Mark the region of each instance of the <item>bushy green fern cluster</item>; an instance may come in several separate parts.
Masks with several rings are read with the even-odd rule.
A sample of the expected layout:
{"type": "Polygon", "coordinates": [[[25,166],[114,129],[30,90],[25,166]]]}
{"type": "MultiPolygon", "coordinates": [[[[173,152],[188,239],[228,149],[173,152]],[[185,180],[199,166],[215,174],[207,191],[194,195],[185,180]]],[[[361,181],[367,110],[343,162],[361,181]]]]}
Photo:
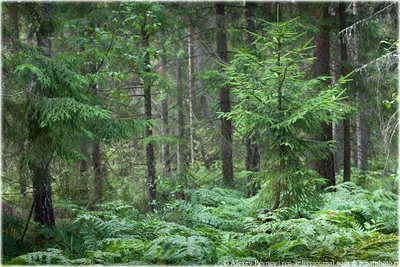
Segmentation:
{"type": "Polygon", "coordinates": [[[367,261],[375,260],[392,261],[397,260],[397,236],[389,233],[389,228],[384,228],[378,219],[385,214],[389,214],[395,206],[395,197],[391,194],[366,191],[352,184],[344,184],[335,187],[336,191],[324,194],[323,209],[315,212],[300,211],[296,208],[284,208],[273,211],[264,210],[257,206],[257,196],[247,199],[240,193],[234,190],[220,188],[189,190],[185,191],[187,201],[178,200],[165,205],[163,209],[154,214],[141,214],[134,208],[121,202],[105,203],[97,206],[97,211],[89,211],[82,209],[74,209],[79,212],[71,227],[75,233],[69,235],[75,239],[74,244],[81,241],[80,252],[76,251],[77,245],[68,246],[68,237],[62,242],[58,238],[57,249],[31,253],[14,258],[11,263],[18,264],[121,264],[137,265],[158,264],[222,264],[235,261],[249,262],[262,261],[333,261],[338,262],[358,260],[367,261]],[[360,212],[365,209],[371,213],[360,212]],[[381,208],[380,214],[375,208],[381,208]]]}
{"type": "Polygon", "coordinates": [[[321,210],[328,210],[334,212],[340,211],[342,213],[353,217],[365,228],[371,227],[371,225],[375,225],[382,233],[395,233],[398,229],[398,217],[397,204],[398,196],[390,192],[381,189],[371,192],[360,187],[351,182],[347,182],[333,187],[336,192],[326,193],[324,197],[324,204],[321,210]]]}

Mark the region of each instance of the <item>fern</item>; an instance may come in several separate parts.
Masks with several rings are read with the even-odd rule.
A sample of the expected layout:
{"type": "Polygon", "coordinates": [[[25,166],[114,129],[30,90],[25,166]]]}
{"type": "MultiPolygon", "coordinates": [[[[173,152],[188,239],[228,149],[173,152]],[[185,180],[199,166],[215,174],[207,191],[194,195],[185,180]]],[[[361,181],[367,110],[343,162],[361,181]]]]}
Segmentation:
{"type": "Polygon", "coordinates": [[[382,232],[386,227],[382,216],[385,212],[377,213],[376,206],[388,211],[392,210],[395,197],[391,194],[366,191],[352,184],[338,185],[337,192],[326,193],[322,196],[324,200],[323,209],[317,212],[309,212],[307,218],[299,218],[305,211],[294,208],[283,208],[266,213],[257,207],[257,197],[246,199],[237,191],[218,188],[193,190],[188,191],[189,200],[170,203],[158,213],[143,216],[134,208],[121,202],[104,203],[97,206],[96,212],[71,207],[79,213],[73,224],[62,232],[66,235],[61,241],[58,237],[54,239],[62,250],[48,250],[23,255],[12,259],[14,264],[82,264],[127,264],[131,265],[166,264],[197,265],[202,264],[253,263],[264,261],[325,261],[342,262],[346,261],[397,260],[397,235],[389,235],[382,232]],[[67,241],[70,236],[81,240],[80,252],[67,246],[67,241]]]}
{"type": "Polygon", "coordinates": [[[45,251],[42,251],[34,252],[16,257],[10,263],[10,264],[19,265],[67,265],[71,263],[69,259],[65,256],[63,254],[61,250],[52,248],[50,248],[45,251]]]}
{"type": "Polygon", "coordinates": [[[362,225],[366,223],[379,225],[380,230],[385,233],[392,233],[397,232],[398,225],[397,216],[397,202],[398,196],[388,191],[378,190],[371,192],[364,189],[351,182],[347,182],[330,188],[337,190],[336,192],[326,193],[324,197],[324,204],[321,210],[330,211],[340,211],[352,216],[362,225]]]}

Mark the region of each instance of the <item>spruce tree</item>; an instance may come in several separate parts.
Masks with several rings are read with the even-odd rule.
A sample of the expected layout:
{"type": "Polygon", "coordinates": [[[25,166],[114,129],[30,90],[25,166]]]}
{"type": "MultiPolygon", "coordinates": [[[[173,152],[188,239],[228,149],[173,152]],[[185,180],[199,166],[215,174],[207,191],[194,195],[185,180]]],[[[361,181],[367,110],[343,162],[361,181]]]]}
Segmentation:
{"type": "Polygon", "coordinates": [[[309,167],[311,161],[323,158],[334,148],[332,141],[313,140],[316,131],[322,133],[321,124],[336,121],[341,118],[345,106],[343,102],[344,96],[344,91],[340,86],[346,82],[346,78],[341,78],[338,84],[334,86],[327,85],[326,81],[331,78],[322,76],[307,80],[304,79],[305,73],[299,71],[299,64],[312,60],[308,55],[308,51],[313,48],[310,44],[312,39],[295,49],[291,46],[305,34],[298,34],[290,29],[294,20],[283,22],[277,22],[267,25],[265,34],[256,35],[257,52],[240,52],[236,54],[230,66],[226,68],[229,82],[232,87],[232,91],[238,99],[238,103],[226,117],[234,122],[236,127],[249,136],[260,132],[259,144],[266,148],[267,158],[263,169],[257,176],[262,184],[262,200],[272,204],[273,209],[285,206],[297,206],[305,204],[311,204],[318,196],[314,188],[325,180],[309,167]]]}

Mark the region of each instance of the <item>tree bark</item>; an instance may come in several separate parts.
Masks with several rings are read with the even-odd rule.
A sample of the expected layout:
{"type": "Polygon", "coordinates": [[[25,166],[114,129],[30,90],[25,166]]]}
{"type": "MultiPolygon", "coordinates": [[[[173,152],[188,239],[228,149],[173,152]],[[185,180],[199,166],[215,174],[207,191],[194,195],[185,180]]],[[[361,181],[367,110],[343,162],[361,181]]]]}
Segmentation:
{"type": "MultiPolygon", "coordinates": [[[[146,146],[146,162],[148,171],[148,175],[147,179],[148,185],[149,206],[152,213],[156,208],[156,175],[154,161],[154,148],[152,142],[148,142],[146,146]]],[[[147,81],[145,76],[144,81],[144,106],[145,116],[148,120],[152,119],[151,84],[147,81]]],[[[143,44],[144,47],[149,47],[149,36],[144,27],[143,27],[141,31],[143,44]]],[[[151,70],[148,66],[150,63],[150,56],[148,52],[146,52],[144,60],[144,72],[149,74],[151,70]]],[[[152,136],[152,127],[146,125],[145,130],[145,137],[147,138],[152,136]]]]}
{"type": "MultiPolygon", "coordinates": [[[[34,221],[46,227],[54,227],[55,225],[54,213],[52,203],[52,190],[51,186],[50,163],[51,154],[46,160],[42,158],[34,160],[30,167],[33,173],[34,203],[34,221]]],[[[42,22],[37,33],[37,37],[38,45],[42,47],[44,55],[50,58],[51,56],[51,41],[50,37],[52,33],[53,15],[54,4],[49,2],[41,3],[41,12],[42,22]]],[[[46,134],[45,129],[39,129],[36,125],[32,131],[31,139],[36,139],[39,135],[46,134]]]]}
{"type": "Polygon", "coordinates": [[[9,3],[10,7],[10,17],[12,28],[11,36],[12,38],[12,46],[15,52],[17,52],[17,43],[19,40],[19,35],[20,37],[19,30],[19,19],[18,4],[20,4],[15,2],[11,2],[9,3]]]}
{"type": "MultiPolygon", "coordinates": [[[[207,108],[208,104],[204,83],[202,79],[198,79],[198,85],[200,89],[200,95],[201,117],[203,119],[207,118],[207,108]]],[[[197,70],[198,73],[203,73],[202,69],[205,62],[204,58],[205,56],[204,48],[202,44],[198,42],[197,53],[198,53],[197,70]]]]}
{"type": "MultiPolygon", "coordinates": [[[[79,161],[79,170],[81,181],[84,180],[86,180],[86,175],[85,175],[88,169],[88,163],[86,159],[82,159],[80,160],[79,161]]],[[[80,148],[80,152],[84,157],[88,158],[88,150],[87,152],[88,146],[88,142],[85,136],[81,139],[80,148]]],[[[82,192],[87,192],[87,185],[83,183],[82,188],[83,188],[82,192]]],[[[80,45],[79,47],[79,51],[82,52],[84,52],[84,45],[80,45]]],[[[83,66],[81,69],[81,73],[84,74],[86,74],[86,70],[83,66]]]]}
{"type": "MultiPolygon", "coordinates": [[[[200,94],[200,98],[201,118],[203,120],[207,118],[207,107],[208,103],[205,89],[204,82],[202,79],[197,79],[197,82],[200,94]]],[[[204,74],[203,69],[205,62],[205,54],[203,45],[200,41],[198,42],[197,43],[197,52],[196,71],[199,75],[204,74]]],[[[201,157],[205,167],[210,170],[210,161],[207,154],[205,145],[204,147],[202,144],[199,148],[201,155],[201,157]]]]}
{"type": "MultiPolygon", "coordinates": [[[[226,185],[230,186],[234,186],[233,168],[232,153],[232,128],[231,121],[226,119],[225,117],[221,117],[221,130],[222,142],[221,146],[222,154],[222,169],[223,181],[226,185]]],[[[217,55],[220,62],[224,64],[228,64],[227,43],[227,39],[225,17],[225,11],[223,3],[219,2],[220,3],[216,3],[217,25],[217,55]]],[[[220,89],[220,109],[222,113],[227,113],[231,111],[230,94],[230,89],[228,85],[223,85],[220,89]]]]}
{"type": "Polygon", "coordinates": [[[358,104],[358,113],[356,119],[356,126],[357,148],[357,165],[359,174],[363,174],[367,171],[368,167],[368,157],[367,159],[368,154],[369,132],[368,127],[365,122],[367,111],[364,105],[365,99],[362,93],[358,93],[356,96],[356,100],[358,104]]]}
{"type": "MultiPolygon", "coordinates": [[[[167,137],[169,134],[169,107],[168,94],[166,94],[164,99],[162,100],[161,109],[162,124],[161,133],[163,137],[167,137]]],[[[171,172],[171,165],[170,146],[169,142],[163,141],[162,144],[161,148],[162,152],[161,158],[163,166],[163,172],[165,177],[169,176],[171,172]]],[[[166,64],[166,60],[164,56],[161,60],[161,73],[164,73],[166,64]]]]}
{"type": "Polygon", "coordinates": [[[92,158],[93,162],[94,178],[94,197],[92,202],[91,205],[93,205],[101,202],[103,194],[102,195],[103,189],[103,175],[101,167],[101,154],[100,143],[99,141],[95,141],[92,145],[92,158]]]}
{"type": "MultiPolygon", "coordinates": [[[[245,135],[246,157],[246,162],[245,166],[247,171],[256,172],[260,171],[260,153],[259,146],[257,143],[259,136],[259,131],[250,137],[245,135]]],[[[246,40],[247,44],[250,49],[254,49],[253,43],[255,40],[255,36],[249,32],[250,32],[255,32],[255,24],[254,11],[255,3],[249,2],[247,4],[245,12],[246,16],[247,28],[248,32],[246,34],[246,40]]],[[[248,195],[251,196],[256,194],[256,190],[260,187],[251,187],[248,191],[248,195]]],[[[252,175],[247,178],[250,183],[252,175]]]]}
{"type": "Polygon", "coordinates": [[[52,198],[51,177],[49,168],[50,164],[50,161],[37,161],[31,164],[31,169],[33,172],[34,203],[34,221],[39,223],[41,225],[48,227],[55,227],[55,221],[53,208],[52,203],[52,198]]]}
{"type": "MultiPolygon", "coordinates": [[[[351,159],[350,133],[350,119],[348,115],[343,120],[343,146],[344,144],[343,151],[343,182],[350,181],[351,159]]],[[[342,34],[340,35],[341,51],[341,72],[342,76],[348,75],[347,65],[346,67],[347,61],[347,46],[344,39],[344,35],[342,34]]],[[[345,3],[341,2],[339,4],[339,13],[340,27],[340,31],[346,29],[345,3]]]]}
{"type": "MultiPolygon", "coordinates": [[[[367,171],[368,165],[368,157],[367,159],[368,154],[369,132],[368,125],[364,122],[368,112],[365,106],[365,94],[361,89],[356,95],[356,101],[358,105],[358,111],[356,119],[356,128],[357,150],[357,165],[359,174],[363,174],[367,171]]],[[[357,16],[359,12],[358,10],[357,1],[352,1],[352,11],[353,15],[357,16]]]]}
{"type": "MultiPolygon", "coordinates": [[[[88,169],[88,164],[86,159],[81,159],[79,162],[79,170],[80,176],[82,179],[85,175],[88,169]]],[[[86,138],[82,138],[80,146],[80,152],[83,156],[87,157],[88,156],[87,145],[87,140],[86,138]]]]}
{"type": "MultiPolygon", "coordinates": [[[[316,77],[321,75],[326,76],[330,75],[329,69],[330,65],[330,27],[325,20],[329,17],[329,4],[323,4],[323,7],[319,7],[316,3],[313,8],[314,18],[321,20],[321,25],[318,26],[318,32],[315,38],[314,42],[316,46],[315,50],[315,54],[316,58],[314,65],[314,72],[316,77]],[[324,8],[321,12],[320,8],[324,8]]],[[[316,161],[315,165],[316,167],[316,171],[323,177],[327,178],[327,184],[323,187],[329,186],[335,186],[334,158],[334,153],[330,151],[326,151],[326,158],[316,161]]],[[[332,123],[322,123],[323,134],[319,138],[319,140],[324,141],[329,141],[333,140],[332,127],[332,123]]],[[[319,188],[321,189],[324,187],[319,188]]]]}
{"type": "Polygon", "coordinates": [[[177,155],[177,166],[178,172],[181,176],[182,175],[184,171],[184,167],[186,160],[185,150],[184,148],[185,144],[184,137],[184,128],[183,97],[182,97],[184,93],[182,82],[182,59],[178,58],[177,60],[176,79],[177,86],[178,90],[177,101],[177,107],[178,109],[177,114],[178,130],[177,137],[179,141],[178,140],[177,155]]]}
{"type": "Polygon", "coordinates": [[[190,158],[192,165],[194,162],[194,141],[193,124],[195,117],[196,96],[195,91],[195,80],[194,75],[195,71],[194,56],[194,30],[191,24],[188,27],[188,52],[189,64],[188,68],[189,92],[189,122],[190,126],[189,130],[190,140],[190,158]]]}

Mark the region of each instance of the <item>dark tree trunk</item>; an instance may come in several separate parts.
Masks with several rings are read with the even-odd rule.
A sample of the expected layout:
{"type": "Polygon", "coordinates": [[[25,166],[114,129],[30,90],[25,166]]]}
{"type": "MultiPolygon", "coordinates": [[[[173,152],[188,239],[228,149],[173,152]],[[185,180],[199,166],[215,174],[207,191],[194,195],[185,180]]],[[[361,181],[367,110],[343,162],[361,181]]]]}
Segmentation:
{"type": "MultiPolygon", "coordinates": [[[[168,94],[166,94],[164,100],[163,98],[161,106],[162,124],[161,133],[163,137],[167,137],[169,134],[169,107],[168,94]]],[[[171,163],[170,146],[169,142],[163,141],[162,144],[161,148],[162,152],[161,159],[162,160],[164,176],[166,177],[170,175],[171,171],[171,163]]],[[[161,73],[164,73],[166,70],[166,60],[164,56],[161,60],[161,73]]]]}
{"type": "Polygon", "coordinates": [[[51,178],[49,168],[49,161],[38,161],[31,164],[31,169],[33,172],[34,204],[34,221],[44,226],[49,227],[55,227],[55,222],[54,213],[52,203],[52,199],[51,178]]]}
{"type": "MultiPolygon", "coordinates": [[[[208,106],[204,83],[202,79],[198,79],[198,83],[200,90],[199,90],[201,95],[200,96],[201,114],[201,118],[203,119],[207,118],[207,104],[208,106]]],[[[199,73],[203,73],[202,69],[205,62],[204,57],[205,57],[204,48],[202,44],[198,42],[198,46],[197,48],[198,54],[198,58],[197,67],[198,65],[197,72],[199,73]]]]}
{"type": "MultiPolygon", "coordinates": [[[[30,167],[33,173],[34,201],[34,220],[44,226],[49,227],[54,227],[55,225],[54,213],[52,203],[51,175],[50,174],[50,161],[51,155],[48,160],[40,159],[34,160],[30,167]]],[[[50,39],[52,31],[53,15],[53,3],[45,2],[41,4],[41,12],[42,22],[37,33],[37,37],[38,45],[42,47],[44,55],[51,58],[51,39],[50,39]]],[[[35,128],[31,131],[32,135],[32,139],[36,138],[40,135],[46,135],[45,129],[37,129],[36,125],[35,128]]]]}
{"type": "Polygon", "coordinates": [[[52,52],[51,47],[52,42],[51,41],[50,36],[53,31],[53,10],[54,8],[53,3],[49,2],[44,2],[42,3],[41,4],[41,12],[42,22],[37,33],[36,34],[37,38],[38,46],[42,47],[44,52],[44,56],[51,57],[52,52]]]}
{"type": "MultiPolygon", "coordinates": [[[[350,133],[350,120],[349,116],[345,116],[347,117],[343,121],[343,142],[344,146],[343,155],[343,182],[350,181],[351,158],[350,133]]],[[[340,34],[341,52],[341,72],[342,76],[348,75],[348,70],[346,65],[348,56],[347,55],[347,46],[344,39],[344,34],[340,34]]],[[[340,31],[346,29],[345,3],[340,1],[339,6],[339,13],[340,27],[340,31]]]]}
{"type": "MultiPolygon", "coordinates": [[[[314,15],[317,19],[321,20],[321,24],[318,28],[318,32],[315,38],[315,54],[316,58],[314,68],[315,76],[329,76],[330,74],[329,70],[330,64],[330,39],[329,35],[330,31],[330,27],[326,21],[329,16],[329,4],[323,4],[323,9],[321,12],[319,4],[315,4],[313,11],[314,15]]],[[[334,158],[334,153],[330,151],[326,151],[326,158],[321,160],[316,161],[316,171],[323,177],[327,178],[327,186],[335,186],[334,158]]],[[[324,141],[328,141],[333,140],[332,127],[332,123],[322,123],[323,133],[319,138],[319,140],[324,141]]]]}
{"type": "MultiPolygon", "coordinates": [[[[88,169],[88,163],[86,159],[81,159],[79,162],[79,169],[81,179],[83,177],[84,177],[88,169]]],[[[80,148],[80,153],[87,158],[88,157],[87,144],[87,140],[86,138],[82,138],[80,148]]]]}
{"type": "Polygon", "coordinates": [[[195,70],[194,57],[194,29],[190,24],[188,27],[188,52],[189,64],[188,68],[189,92],[189,121],[190,127],[189,131],[190,137],[190,158],[192,165],[194,162],[194,135],[193,124],[195,117],[196,96],[195,91],[195,79],[194,74],[195,70]]]}
{"type": "Polygon", "coordinates": [[[94,178],[94,198],[92,204],[93,205],[101,202],[102,200],[103,184],[103,175],[101,167],[101,154],[100,143],[99,141],[95,141],[92,146],[92,158],[93,162],[94,178]]]}
{"type": "MultiPolygon", "coordinates": [[[[150,210],[153,211],[157,208],[155,203],[156,199],[156,175],[154,161],[154,150],[153,143],[149,142],[146,146],[146,161],[148,172],[147,183],[148,181],[148,190],[149,202],[150,210]]],[[[144,80],[144,107],[145,115],[146,119],[150,120],[152,119],[151,86],[146,77],[144,80]]],[[[142,38],[144,47],[149,47],[149,36],[143,26],[142,31],[142,38]]],[[[149,53],[145,53],[144,70],[146,73],[150,73],[151,69],[147,67],[150,63],[150,57],[149,53]]],[[[152,136],[152,127],[146,125],[145,130],[145,137],[147,138],[152,136]]]]}
{"type": "MultiPolygon", "coordinates": [[[[234,186],[233,168],[232,153],[232,128],[231,121],[223,117],[221,119],[221,127],[222,143],[221,147],[222,153],[222,166],[223,182],[227,185],[234,186]]],[[[217,25],[217,55],[219,60],[224,64],[228,64],[227,43],[227,39],[225,17],[225,11],[223,3],[219,2],[220,3],[216,3],[217,25]]],[[[220,88],[220,109],[223,114],[231,111],[230,103],[230,89],[226,84],[220,88]]]]}
{"type": "MultiPolygon", "coordinates": [[[[200,96],[201,119],[206,119],[207,117],[207,98],[204,83],[202,79],[197,79],[197,83],[199,88],[200,96]]],[[[203,44],[201,42],[197,42],[197,56],[196,67],[197,65],[196,71],[199,75],[203,74],[203,69],[205,62],[204,56],[205,58],[205,56],[203,44]]],[[[210,169],[210,161],[208,157],[208,155],[206,151],[206,147],[200,144],[199,148],[204,166],[208,169],[210,169]]]]}
{"type": "Polygon", "coordinates": [[[182,175],[184,171],[184,167],[186,162],[185,148],[184,131],[183,98],[184,91],[182,83],[182,60],[179,58],[177,61],[176,77],[176,81],[178,89],[177,102],[177,109],[178,107],[177,116],[178,128],[177,137],[179,141],[178,140],[177,155],[177,165],[178,173],[182,175]]]}
{"type": "Polygon", "coordinates": [[[11,2],[9,3],[10,7],[10,18],[12,26],[11,36],[12,38],[13,46],[14,50],[16,50],[16,46],[19,39],[19,16],[18,7],[19,3],[13,2],[11,2]]]}
{"type": "MultiPolygon", "coordinates": [[[[246,162],[245,166],[247,171],[256,172],[260,171],[260,153],[259,146],[257,143],[259,136],[259,131],[250,137],[248,136],[245,137],[246,155],[246,162]]],[[[254,42],[256,37],[252,34],[250,32],[255,32],[255,24],[254,11],[255,3],[249,2],[246,8],[246,13],[247,29],[249,32],[246,33],[246,41],[248,46],[252,49],[254,49],[253,41],[254,42]]],[[[249,189],[248,194],[250,196],[255,195],[256,191],[260,187],[254,186],[249,189]]],[[[252,174],[248,178],[249,182],[251,182],[252,174]]]]}
{"type": "MultiPolygon", "coordinates": [[[[82,180],[86,179],[86,175],[85,175],[88,169],[88,163],[86,159],[82,159],[80,160],[79,161],[79,171],[81,180],[82,180]]],[[[88,146],[88,142],[85,136],[81,139],[80,148],[80,153],[86,158],[88,158],[88,150],[87,152],[88,146]]],[[[80,45],[79,47],[79,51],[82,52],[84,52],[84,45],[80,45]]],[[[86,74],[86,70],[83,66],[81,69],[81,73],[84,74],[86,74]]],[[[88,186],[84,184],[82,186],[85,193],[87,191],[86,187],[88,186]]]]}

